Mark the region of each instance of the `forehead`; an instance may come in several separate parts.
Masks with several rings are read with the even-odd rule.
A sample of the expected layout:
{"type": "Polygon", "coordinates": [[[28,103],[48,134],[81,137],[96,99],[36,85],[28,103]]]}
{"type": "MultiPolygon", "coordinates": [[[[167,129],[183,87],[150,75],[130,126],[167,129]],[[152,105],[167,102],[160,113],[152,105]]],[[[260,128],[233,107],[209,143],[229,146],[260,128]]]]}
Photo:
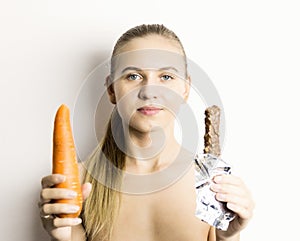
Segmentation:
{"type": "Polygon", "coordinates": [[[117,52],[120,53],[130,51],[140,50],[147,49],[158,49],[176,53],[179,54],[183,54],[183,51],[179,43],[176,41],[160,35],[153,34],[142,37],[138,37],[131,40],[122,46],[120,50],[117,52]]]}

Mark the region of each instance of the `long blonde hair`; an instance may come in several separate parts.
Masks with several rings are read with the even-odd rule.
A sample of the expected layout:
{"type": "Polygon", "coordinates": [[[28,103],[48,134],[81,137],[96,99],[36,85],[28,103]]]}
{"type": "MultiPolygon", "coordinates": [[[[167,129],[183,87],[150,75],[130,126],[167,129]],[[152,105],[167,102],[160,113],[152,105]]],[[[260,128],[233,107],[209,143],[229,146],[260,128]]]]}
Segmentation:
{"type": "MultiPolygon", "coordinates": [[[[121,172],[116,172],[115,169],[123,170],[125,166],[125,153],[120,150],[116,143],[112,132],[112,128],[120,128],[116,133],[122,133],[122,125],[116,126],[112,126],[112,123],[121,123],[120,119],[116,121],[115,120],[121,117],[117,114],[119,113],[112,112],[117,115],[112,115],[107,126],[106,133],[102,141],[97,147],[88,159],[84,162],[85,170],[83,181],[92,183],[92,190],[84,205],[82,215],[87,236],[89,240],[93,240],[99,235],[101,235],[101,240],[109,241],[110,240],[113,229],[114,222],[119,210],[120,204],[120,192],[119,192],[122,182],[122,176],[121,172]],[[104,180],[105,185],[101,182],[98,180],[104,180]]],[[[120,53],[123,46],[130,41],[136,38],[151,35],[159,35],[171,40],[174,40],[179,45],[185,57],[184,49],[181,42],[175,33],[164,26],[160,24],[143,24],[130,29],[121,36],[116,43],[111,56],[113,57],[120,53]]]]}

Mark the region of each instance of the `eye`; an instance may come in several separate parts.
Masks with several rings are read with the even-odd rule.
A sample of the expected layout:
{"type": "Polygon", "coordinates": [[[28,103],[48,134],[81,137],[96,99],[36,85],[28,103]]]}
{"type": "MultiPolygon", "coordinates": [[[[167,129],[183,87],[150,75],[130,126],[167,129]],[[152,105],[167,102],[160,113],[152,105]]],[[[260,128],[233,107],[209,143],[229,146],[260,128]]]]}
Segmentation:
{"type": "Polygon", "coordinates": [[[167,81],[174,79],[174,77],[170,75],[166,74],[164,75],[162,75],[161,78],[162,80],[167,81]]]}
{"type": "Polygon", "coordinates": [[[136,74],[128,74],[127,77],[127,79],[133,81],[142,79],[142,77],[140,75],[136,74]]]}

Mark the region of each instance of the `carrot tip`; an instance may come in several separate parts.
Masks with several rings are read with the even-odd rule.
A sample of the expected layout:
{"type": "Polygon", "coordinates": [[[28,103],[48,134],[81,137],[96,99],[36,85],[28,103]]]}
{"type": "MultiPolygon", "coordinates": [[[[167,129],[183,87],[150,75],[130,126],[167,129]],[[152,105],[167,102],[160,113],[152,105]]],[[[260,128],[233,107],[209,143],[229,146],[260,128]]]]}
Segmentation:
{"type": "Polygon", "coordinates": [[[54,126],[53,139],[53,162],[52,173],[55,173],[63,175],[66,177],[65,181],[56,185],[57,188],[66,188],[75,191],[77,195],[75,199],[61,200],[57,200],[54,202],[70,203],[78,205],[81,209],[75,214],[70,214],[63,217],[67,217],[73,215],[72,217],[77,217],[81,211],[82,205],[82,198],[80,181],[78,164],[77,162],[76,153],[72,131],[70,120],[70,112],[68,107],[63,103],[58,109],[56,113],[54,126]]]}

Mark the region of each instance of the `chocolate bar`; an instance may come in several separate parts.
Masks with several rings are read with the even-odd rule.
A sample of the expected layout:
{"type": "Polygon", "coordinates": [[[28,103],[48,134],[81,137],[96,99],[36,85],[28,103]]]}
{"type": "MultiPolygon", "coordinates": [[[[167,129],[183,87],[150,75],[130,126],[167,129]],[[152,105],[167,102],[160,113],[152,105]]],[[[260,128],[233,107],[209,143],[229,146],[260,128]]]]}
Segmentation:
{"type": "Polygon", "coordinates": [[[215,197],[215,194],[210,188],[214,176],[222,174],[231,174],[231,169],[230,165],[220,158],[221,152],[219,138],[220,116],[220,108],[216,105],[209,107],[205,110],[205,125],[204,146],[203,155],[195,155],[195,175],[196,181],[195,185],[196,191],[196,201],[197,205],[195,214],[198,218],[216,228],[225,231],[228,229],[229,222],[235,218],[235,214],[226,207],[226,203],[217,201],[215,197]]]}
{"type": "Polygon", "coordinates": [[[204,153],[208,154],[208,153],[213,155],[217,157],[219,157],[221,153],[221,150],[219,141],[219,137],[220,117],[220,109],[218,106],[214,105],[210,107],[208,107],[205,111],[205,125],[204,146],[204,153]]]}

